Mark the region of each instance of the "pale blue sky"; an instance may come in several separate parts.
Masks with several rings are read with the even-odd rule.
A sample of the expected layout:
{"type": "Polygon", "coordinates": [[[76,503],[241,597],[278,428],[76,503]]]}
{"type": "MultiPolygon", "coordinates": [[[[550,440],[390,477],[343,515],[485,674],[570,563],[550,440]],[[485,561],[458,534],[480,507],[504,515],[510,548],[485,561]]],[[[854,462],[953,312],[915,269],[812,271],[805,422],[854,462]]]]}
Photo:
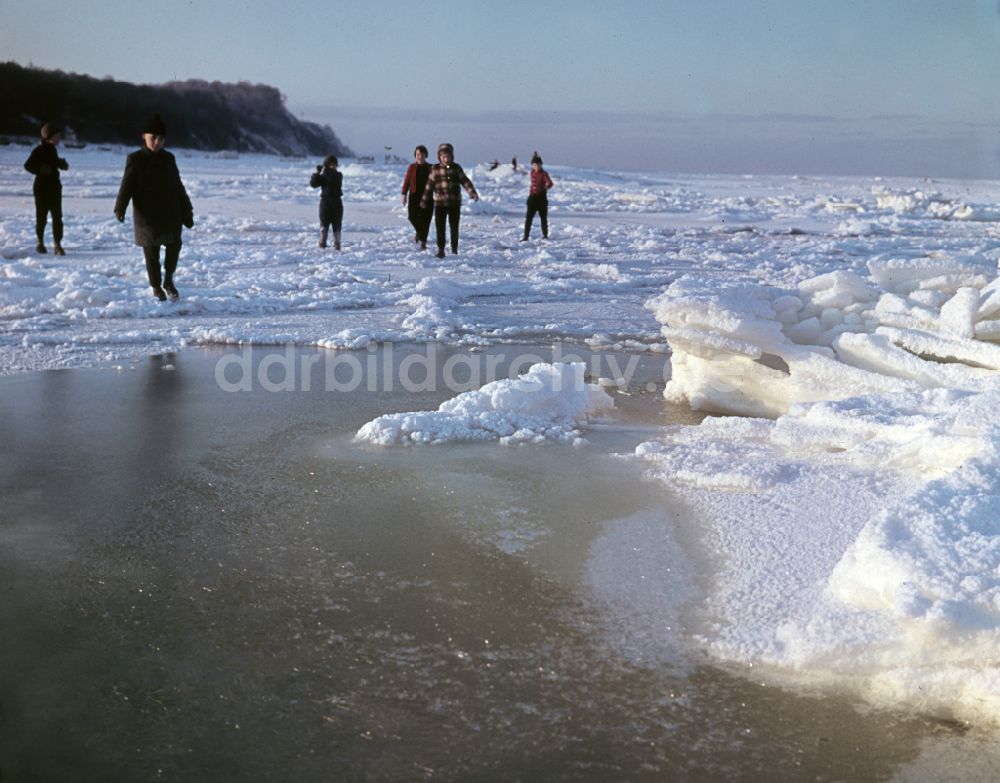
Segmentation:
{"type": "Polygon", "coordinates": [[[280,88],[297,115],[329,123],[357,152],[379,152],[385,144],[407,155],[416,142],[431,146],[444,137],[456,144],[459,161],[528,154],[538,146],[550,161],[611,167],[719,171],[1000,176],[1000,8],[997,0],[669,0],[630,2],[571,0],[491,2],[264,2],[228,0],[150,4],[135,1],[66,4],[49,0],[0,0],[0,56],[20,63],[147,83],[192,78],[261,82],[280,88]]]}

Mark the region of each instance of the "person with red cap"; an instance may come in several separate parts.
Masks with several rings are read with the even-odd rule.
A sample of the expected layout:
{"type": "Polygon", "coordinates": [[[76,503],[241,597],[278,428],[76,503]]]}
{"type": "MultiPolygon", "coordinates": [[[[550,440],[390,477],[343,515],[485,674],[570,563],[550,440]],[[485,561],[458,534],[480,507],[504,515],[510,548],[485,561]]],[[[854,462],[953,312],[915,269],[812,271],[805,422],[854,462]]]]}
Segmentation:
{"type": "Polygon", "coordinates": [[[36,250],[39,254],[47,252],[44,242],[44,234],[49,212],[52,216],[52,230],[55,255],[66,255],[61,243],[64,229],[62,215],[62,188],[59,170],[68,170],[69,163],[58,155],[57,147],[61,139],[61,129],[52,123],[45,123],[41,129],[41,143],[33,149],[24,165],[28,172],[35,175],[33,190],[36,209],[36,233],[37,239],[36,250]]]}
{"type": "Polygon", "coordinates": [[[143,248],[148,278],[154,296],[161,301],[180,298],[172,279],[179,259],[182,242],[182,226],[193,228],[193,207],[182,183],[174,156],[163,149],[166,135],[166,126],[159,114],[153,114],[143,126],[143,148],[128,155],[113,213],[120,222],[124,222],[126,210],[131,200],[136,245],[143,248]],[[160,246],[165,247],[162,279],[160,265],[160,246]]]}

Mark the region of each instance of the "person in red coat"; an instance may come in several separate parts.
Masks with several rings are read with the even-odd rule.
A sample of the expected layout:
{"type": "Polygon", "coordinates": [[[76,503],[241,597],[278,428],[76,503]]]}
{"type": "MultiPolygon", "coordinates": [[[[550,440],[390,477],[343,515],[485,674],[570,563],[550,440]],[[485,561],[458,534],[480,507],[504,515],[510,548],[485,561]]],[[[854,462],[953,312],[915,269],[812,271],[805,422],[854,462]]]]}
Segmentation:
{"type": "Polygon", "coordinates": [[[430,225],[433,214],[433,207],[422,207],[421,200],[432,166],[427,160],[429,154],[425,145],[418,145],[414,152],[415,162],[410,164],[406,172],[402,187],[402,204],[408,207],[408,219],[415,229],[415,241],[420,243],[420,250],[426,249],[430,225]]]}
{"type": "Polygon", "coordinates": [[[542,168],[542,160],[536,150],[531,161],[530,189],[527,201],[527,211],[522,241],[528,241],[535,213],[539,214],[543,238],[548,238],[548,225],[547,216],[548,206],[547,193],[553,186],[552,180],[548,173],[542,168]]]}

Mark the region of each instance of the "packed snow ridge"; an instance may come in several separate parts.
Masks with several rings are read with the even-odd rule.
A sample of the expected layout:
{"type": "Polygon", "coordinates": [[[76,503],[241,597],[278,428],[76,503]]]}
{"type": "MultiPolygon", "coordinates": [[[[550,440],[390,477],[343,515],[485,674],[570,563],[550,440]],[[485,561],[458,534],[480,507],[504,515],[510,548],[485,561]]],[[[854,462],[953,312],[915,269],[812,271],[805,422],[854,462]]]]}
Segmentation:
{"type": "Polygon", "coordinates": [[[1000,501],[1000,345],[1000,285],[995,262],[979,258],[870,259],[867,278],[845,270],[808,278],[792,289],[682,278],[648,303],[672,348],[672,375],[664,396],[702,409],[750,418],[718,417],[640,446],[636,453],[710,519],[713,539],[728,558],[723,586],[710,602],[717,623],[704,641],[720,657],[821,673],[856,686],[875,702],[990,723],[1000,722],[1000,501]]]}
{"type": "Polygon", "coordinates": [[[379,445],[440,444],[455,441],[499,441],[503,446],[550,441],[578,445],[583,442],[579,427],[592,419],[609,414],[613,409],[613,399],[598,385],[584,382],[585,365],[581,363],[538,364],[530,367],[527,373],[518,379],[503,379],[489,383],[477,390],[466,392],[442,404],[438,410],[384,415],[363,426],[356,435],[356,441],[379,445]]]}

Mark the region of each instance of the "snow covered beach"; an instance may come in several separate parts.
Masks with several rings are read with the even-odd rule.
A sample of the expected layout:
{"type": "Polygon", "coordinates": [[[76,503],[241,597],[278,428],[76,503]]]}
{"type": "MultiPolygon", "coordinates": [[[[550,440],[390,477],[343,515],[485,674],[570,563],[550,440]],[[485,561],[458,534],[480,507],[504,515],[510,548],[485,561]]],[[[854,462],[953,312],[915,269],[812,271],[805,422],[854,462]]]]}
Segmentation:
{"type": "MultiPolygon", "coordinates": [[[[306,184],[311,162],[247,156],[235,160],[178,152],[180,171],[195,205],[196,228],[187,235],[177,279],[183,299],[165,307],[150,298],[138,250],[110,213],[124,155],[116,151],[73,151],[64,184],[67,258],[34,255],[30,179],[20,168],[25,150],[0,149],[0,371],[9,374],[48,368],[122,364],[140,356],[198,346],[298,347],[358,351],[372,342],[447,343],[471,350],[508,341],[565,342],[672,354],[667,399],[727,415],[638,437],[629,458],[697,512],[702,542],[719,562],[706,602],[688,609],[691,640],[721,661],[767,669],[783,679],[841,684],[880,705],[990,725],[1000,722],[1000,686],[995,657],[1000,635],[1000,524],[997,507],[997,336],[1000,183],[830,178],[677,176],[596,172],[550,166],[552,242],[518,243],[526,187],[524,174],[463,163],[484,200],[465,209],[460,255],[440,260],[414,250],[398,196],[402,167],[346,165],[344,253],[317,250],[316,197],[306,184]]],[[[571,411],[563,394],[549,396],[560,413],[553,440],[573,441],[614,414],[588,390],[585,402],[571,411]]],[[[429,417],[413,426],[374,419],[359,431],[380,442],[418,442],[441,417],[429,417]]],[[[547,430],[508,423],[494,435],[531,443],[547,430]]],[[[487,414],[455,396],[467,423],[481,424],[487,414]]],[[[628,546],[599,553],[627,571],[628,546]]],[[[454,443],[455,420],[427,440],[454,443]]],[[[636,582],[632,601],[648,598],[636,582]]],[[[523,397],[504,387],[513,407],[523,397]]]]}

